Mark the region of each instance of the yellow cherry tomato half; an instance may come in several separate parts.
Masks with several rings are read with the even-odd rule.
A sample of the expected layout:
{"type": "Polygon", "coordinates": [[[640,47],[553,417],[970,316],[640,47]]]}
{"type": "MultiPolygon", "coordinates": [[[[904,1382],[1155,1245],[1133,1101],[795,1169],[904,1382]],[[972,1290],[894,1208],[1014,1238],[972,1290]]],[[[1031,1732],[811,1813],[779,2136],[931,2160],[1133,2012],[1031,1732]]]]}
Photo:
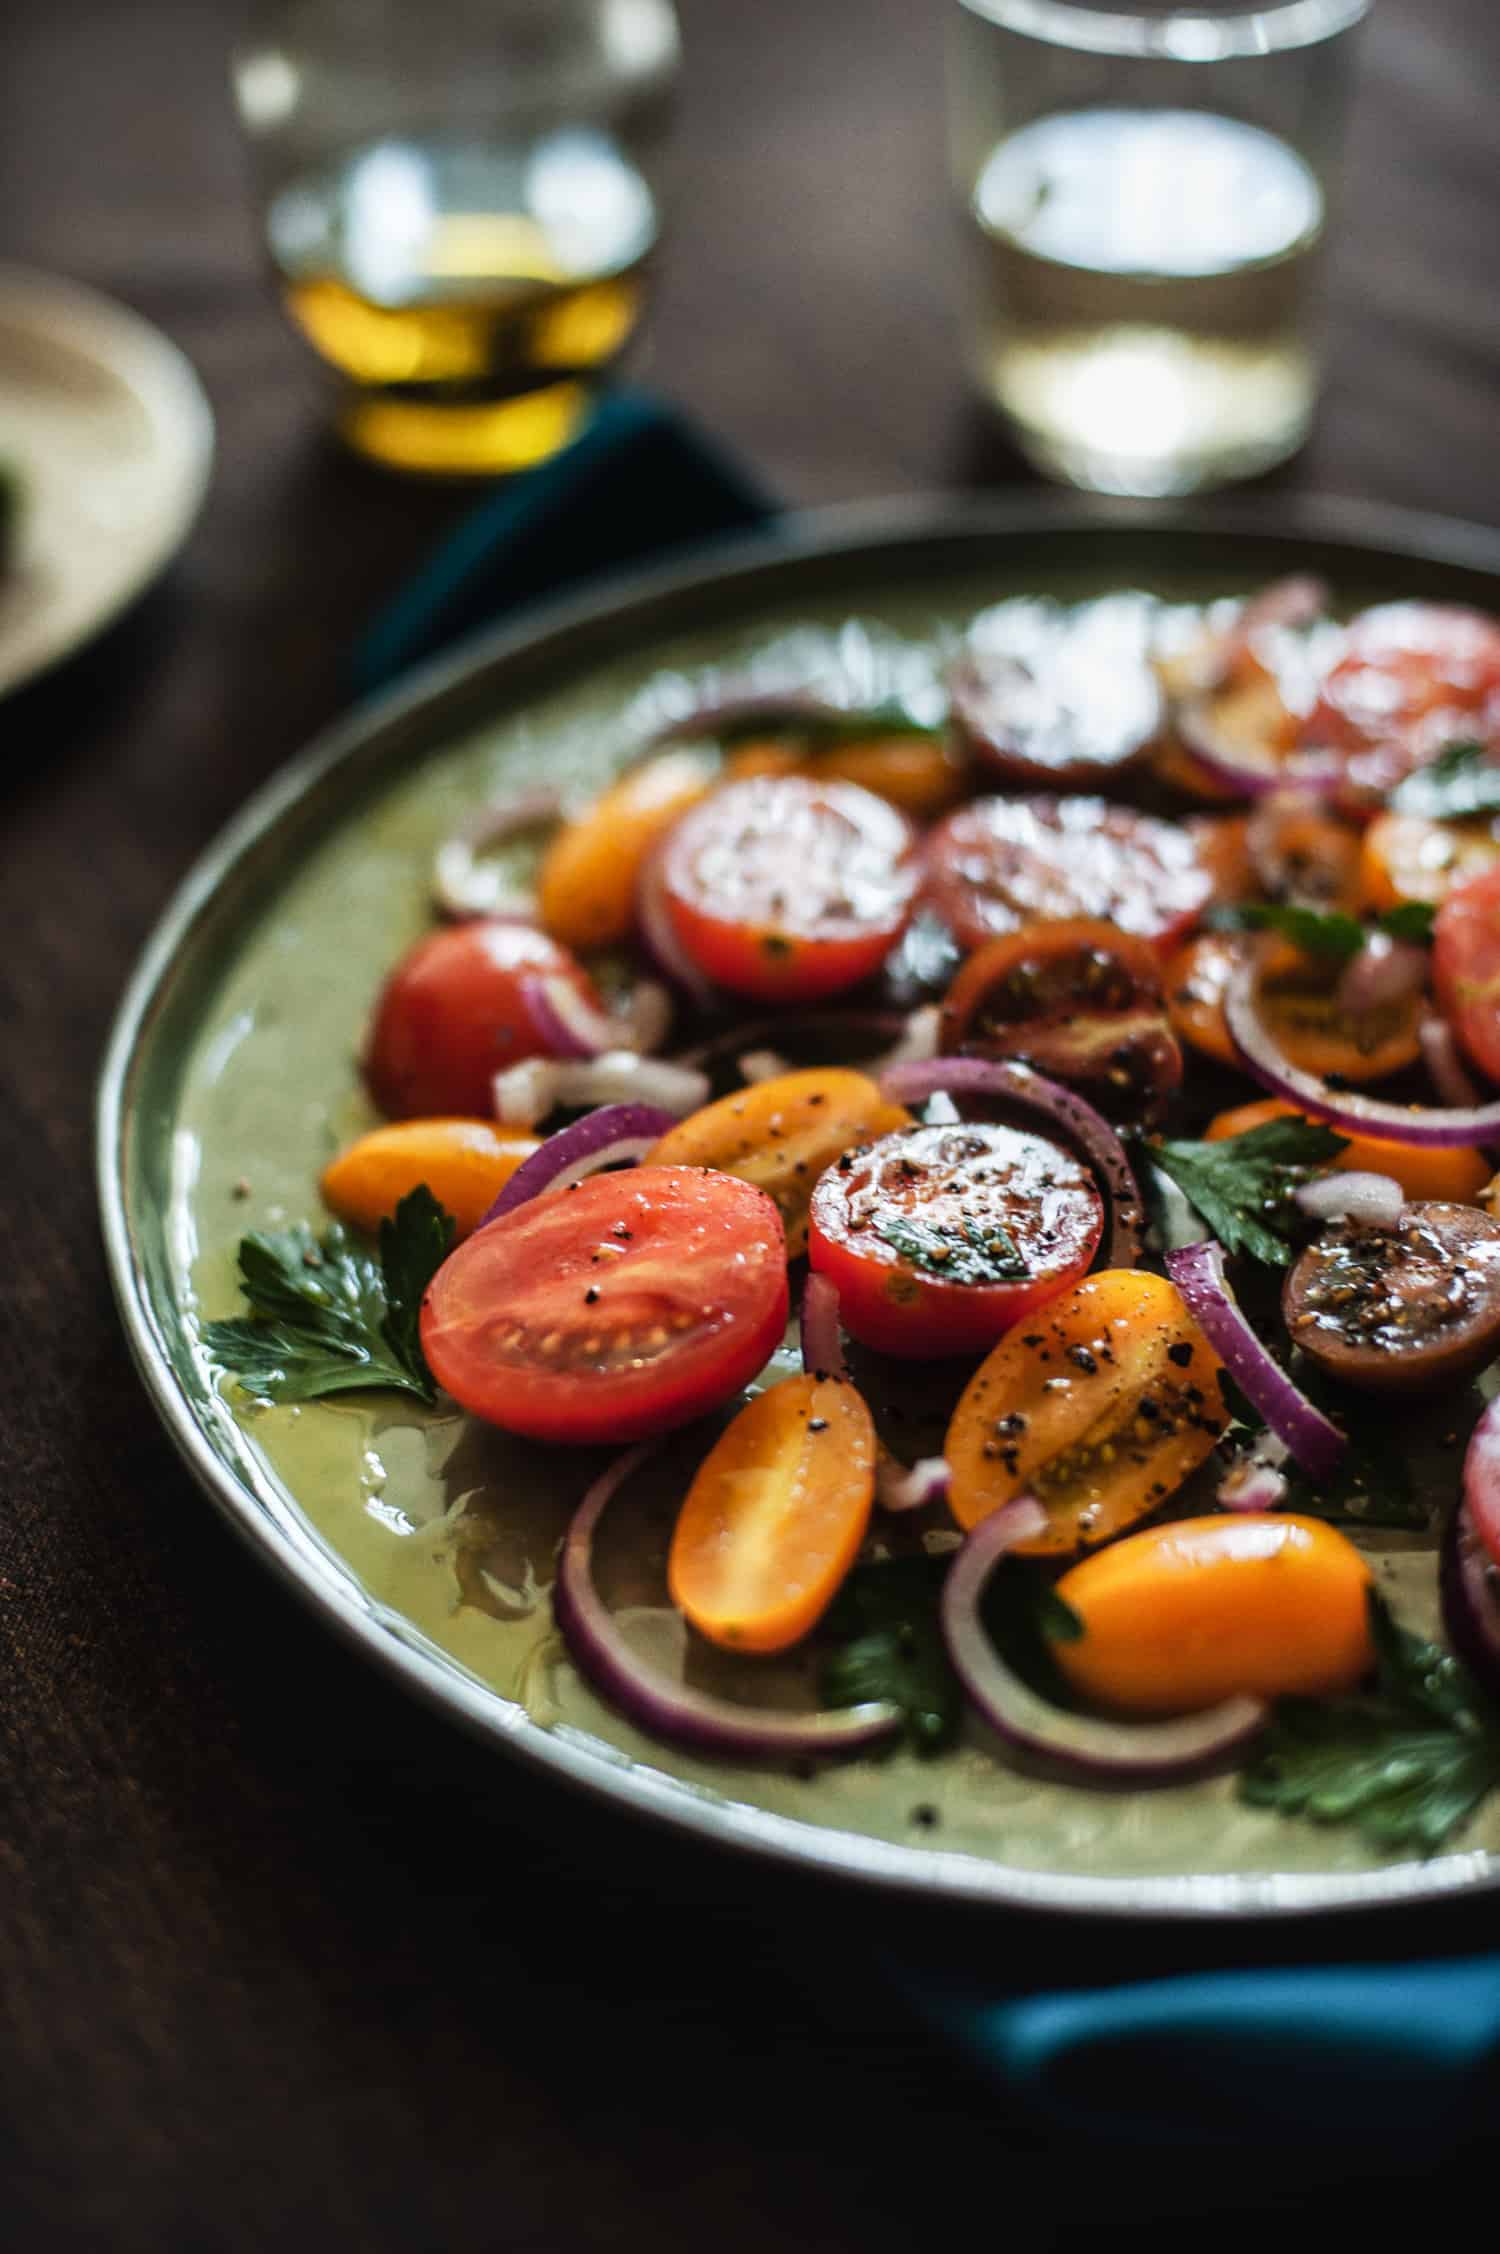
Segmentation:
{"type": "Polygon", "coordinates": [[[1102,1543],[1157,1509],[1205,1459],[1229,1422],[1220,1384],[1220,1362],[1170,1282],[1149,1272],[1118,1269],[1093,1273],[1009,1331],[975,1373],[954,1411],[945,1450],[951,1469],[951,1508],[966,1529],[1024,1492],[1034,1495],[1048,1513],[1048,1527],[1018,1548],[1018,1554],[1061,1557],[1102,1543]]]}
{"type": "Polygon", "coordinates": [[[861,1396],[847,1380],[808,1376],[789,1379],[756,1396],[732,1422],[701,1465],[679,1515],[669,1555],[668,1578],[672,1598],[699,1633],[727,1649],[763,1653],[779,1652],[809,1632],[835,1595],[859,1551],[869,1520],[874,1493],[876,1442],[871,1416],[861,1396]]]}
{"type": "Polygon", "coordinates": [[[628,938],[634,927],[637,886],[646,856],[681,814],[705,795],[714,778],[714,766],[701,752],[684,749],[663,753],[630,770],[575,821],[568,823],[554,838],[543,859],[538,878],[538,903],[542,925],[551,936],[578,951],[616,945],[628,938]]]}
{"type": "Polygon", "coordinates": [[[729,1173],[766,1191],[776,1203],[786,1230],[788,1258],[796,1258],[806,1249],[809,1199],[820,1174],[849,1149],[911,1124],[909,1112],[886,1101],[875,1083],[857,1071],[841,1068],[815,1068],[777,1076],[726,1096],[692,1114],[668,1131],[648,1154],[646,1163],[705,1166],[729,1173]]]}
{"type": "MultiPolygon", "coordinates": [[[[1350,1136],[1343,1151],[1330,1163],[1337,1170],[1378,1172],[1396,1180],[1411,1200],[1477,1203],[1493,1171],[1477,1150],[1458,1148],[1426,1148],[1365,1136],[1350,1136]]],[[[1207,1141],[1224,1140],[1281,1118],[1302,1117],[1293,1104],[1279,1098],[1269,1098],[1227,1110],[1215,1117],[1204,1134],[1207,1141]]]]}
{"type": "Polygon", "coordinates": [[[470,1235],[511,1176],[539,1146],[538,1141],[472,1118],[418,1118],[387,1125],[364,1135],[332,1161],[323,1174],[320,1185],[324,1201],[340,1219],[372,1233],[414,1187],[426,1183],[439,1203],[455,1218],[457,1237],[470,1235]]]}
{"type": "Polygon", "coordinates": [[[1084,1625],[1081,1637],[1050,1647],[1070,1686],[1089,1701],[1131,1715],[1156,1716],[1202,1709],[1233,1696],[1329,1695],[1354,1688],[1373,1665],[1367,1598],[1372,1568],[1348,1538],[1327,1523],[1290,1514],[1255,1513],[1179,1521],[1134,1534],[1069,1569],[1056,1587],[1084,1625]]]}

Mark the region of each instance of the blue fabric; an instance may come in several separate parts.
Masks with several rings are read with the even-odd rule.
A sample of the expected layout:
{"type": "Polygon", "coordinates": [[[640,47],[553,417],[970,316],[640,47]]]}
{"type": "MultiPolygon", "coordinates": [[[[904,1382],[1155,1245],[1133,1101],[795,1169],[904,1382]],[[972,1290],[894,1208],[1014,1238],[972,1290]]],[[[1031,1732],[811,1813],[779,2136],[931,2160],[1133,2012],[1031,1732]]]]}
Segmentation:
{"type": "MultiPolygon", "coordinates": [[[[1232,2145],[1271,2126],[1280,2150],[1324,2148],[1346,2133],[1369,2155],[1388,2130],[1391,2156],[1460,2136],[1500,2080],[1500,1955],[1425,1962],[1234,1968],[1037,1994],[991,1967],[987,1980],[966,1960],[962,1978],[911,1956],[886,1968],[905,1999],[1013,2097],[1024,2096],[1039,2120],[1074,2136],[1232,2145]]],[[[622,393],[607,401],[585,434],[551,462],[501,485],[424,564],[363,640],[354,665],[359,688],[373,690],[458,637],[600,573],[767,523],[777,506],[754,478],[678,415],[642,395],[622,393]]],[[[1141,1950],[1128,1930],[1119,1945],[1125,1963],[1171,1961],[1171,1949],[1141,1950]]],[[[996,1954],[1017,1944],[1015,1923],[997,1911],[996,1954]]],[[[1276,1950],[1276,1936],[1263,1927],[1254,1948],[1276,1950]]],[[[1195,1949],[1182,1948],[1178,1964],[1202,1954],[1202,1928],[1195,1949]]],[[[1426,1948],[1438,1940],[1430,1920],[1422,1928],[1426,1948]]]]}

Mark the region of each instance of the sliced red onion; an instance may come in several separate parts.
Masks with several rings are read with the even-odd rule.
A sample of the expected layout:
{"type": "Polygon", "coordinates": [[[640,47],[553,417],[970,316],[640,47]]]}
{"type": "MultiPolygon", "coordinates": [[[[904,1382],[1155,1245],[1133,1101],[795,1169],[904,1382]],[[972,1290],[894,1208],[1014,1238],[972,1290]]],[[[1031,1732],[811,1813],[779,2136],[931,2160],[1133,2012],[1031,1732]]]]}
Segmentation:
{"type": "Polygon", "coordinates": [[[496,1075],[492,1084],[496,1116],[503,1125],[533,1127],[558,1108],[618,1104],[641,1104],[659,1108],[677,1120],[708,1102],[711,1086],[705,1074],[656,1058],[645,1058],[630,1050],[611,1050],[591,1059],[568,1060],[544,1057],[526,1059],[496,1075]]]}
{"type": "Polygon", "coordinates": [[[1108,1221],[1102,1264],[1111,1268],[1135,1266],[1143,1244],[1143,1211],[1140,1194],[1123,1145],[1112,1126],[1076,1092],[1048,1079],[1023,1065],[975,1057],[938,1057],[928,1061],[898,1064],[881,1075],[880,1088],[893,1101],[915,1105],[938,1093],[954,1097],[967,1095],[1005,1104],[1070,1145],[1091,1167],[1107,1195],[1108,1221]]]}
{"type": "Polygon", "coordinates": [[[632,1648],[597,1592],[593,1576],[593,1541],[598,1522],[612,1497],[652,1453],[650,1445],[621,1454],[588,1491],[570,1525],[562,1549],[553,1594],[556,1624],[576,1664],[598,1692],[653,1736],[706,1753],[755,1759],[838,1753],[862,1748],[894,1733],[901,1723],[899,1709],[880,1701],[829,1712],[792,1712],[744,1707],[658,1675],[632,1648]]]}
{"type": "Polygon", "coordinates": [[[1348,964],[1339,981],[1336,996],[1337,1006],[1353,1014],[1400,1005],[1425,989],[1430,959],[1426,948],[1376,931],[1348,964]]]}
{"type": "Polygon", "coordinates": [[[745,1085],[757,1085],[769,1080],[787,1075],[792,1069],[786,1058],[771,1049],[757,1049],[744,1052],[737,1059],[737,1066],[745,1085]]]}
{"type": "Polygon", "coordinates": [[[482,916],[535,921],[537,900],[532,890],[518,891],[507,885],[499,869],[480,860],[483,849],[560,818],[562,796],[555,788],[540,786],[516,792],[495,802],[440,844],[433,859],[432,890],[440,912],[458,920],[482,916]]]}
{"type": "Polygon", "coordinates": [[[875,1501],[879,1507],[890,1513],[915,1511],[946,1500],[951,1488],[951,1467],[944,1456],[920,1459],[908,1468],[882,1447],[877,1458],[875,1501]]]}
{"type": "Polygon", "coordinates": [[[1338,1428],[1299,1391],[1251,1328],[1227,1284],[1222,1247],[1211,1238],[1167,1254],[1165,1266],[1189,1310],[1222,1359],[1231,1376],[1299,1464],[1316,1478],[1329,1476],[1343,1455],[1348,1442],[1338,1428]]]}
{"type": "Polygon", "coordinates": [[[802,1360],[807,1374],[837,1377],[848,1375],[839,1318],[839,1293],[832,1281],[816,1271],[809,1271],[803,1291],[799,1314],[802,1360]]]}
{"type": "Polygon", "coordinates": [[[1407,1198],[1402,1185],[1392,1177],[1377,1172],[1353,1169],[1328,1173],[1301,1185],[1294,1193],[1294,1203],[1312,1218],[1325,1221],[1348,1220],[1360,1226],[1386,1229],[1396,1225],[1407,1198]]]}
{"type": "Polygon", "coordinates": [[[1248,1072],[1271,1092],[1291,1102],[1300,1111],[1354,1137],[1367,1134],[1416,1147],[1475,1147],[1500,1138],[1500,1100],[1461,1109],[1440,1109],[1404,1105],[1350,1091],[1335,1091],[1285,1057],[1260,1017],[1256,997],[1256,969],[1249,960],[1232,971],[1224,996],[1225,1022],[1248,1072]]]}
{"type": "Polygon", "coordinates": [[[658,1045],[671,1024],[671,1000],[665,989],[653,981],[642,981],[630,994],[626,1009],[617,1015],[596,1008],[568,977],[557,974],[526,976],[521,990],[537,1034],[553,1058],[590,1058],[625,1047],[647,1053],[658,1045]]]}
{"type": "Polygon", "coordinates": [[[661,886],[665,839],[646,856],[639,879],[636,898],[636,919],[641,941],[658,971],[699,1009],[712,1010],[717,999],[716,988],[682,947],[674,931],[661,886]]]}
{"type": "Polygon", "coordinates": [[[1451,1515],[1443,1539],[1439,1577],[1443,1624],[1455,1651],[1491,1698],[1500,1698],[1500,1569],[1476,1530],[1467,1500],[1461,1500],[1451,1515]]]}
{"type": "Polygon", "coordinates": [[[1332,792],[1341,780],[1342,770],[1332,762],[1310,760],[1294,764],[1279,755],[1257,764],[1248,753],[1227,740],[1215,729],[1212,696],[1190,700],[1179,708],[1176,718],[1179,735],[1195,766],[1214,784],[1234,797],[1256,800],[1290,789],[1314,798],[1332,792]]]}
{"type": "Polygon", "coordinates": [[[998,1654],[982,1622],[979,1605],[997,1564],[1015,1547],[1044,1530],[1048,1519],[1040,1504],[1030,1495],[1019,1497],[983,1519],[967,1537],[946,1577],[940,1604],[941,1628],[951,1661],[970,1700],[990,1726],[1017,1749],[1044,1756],[1081,1783],[1124,1782],[1136,1785],[1176,1782],[1218,1764],[1245,1745],[1263,1725],[1269,1711],[1263,1701],[1239,1696],[1192,1715],[1160,1722],[1134,1723],[1076,1714],[1054,1706],[1029,1688],[998,1654]]]}
{"type": "Polygon", "coordinates": [[[1500,1567],[1500,1398],[1487,1406],[1471,1435],[1463,1466],[1463,1497],[1476,1533],[1493,1563],[1500,1567]]]}
{"type": "Polygon", "coordinates": [[[574,1182],[615,1165],[638,1162],[676,1122],[675,1114],[639,1104],[608,1104],[556,1131],[511,1176],[479,1224],[481,1228],[538,1195],[564,1190],[574,1182]]]}
{"type": "Polygon", "coordinates": [[[1480,1092],[1463,1061],[1452,1025],[1435,1010],[1425,1015],[1418,1029],[1423,1059],[1435,1090],[1444,1105],[1460,1108],[1473,1108],[1481,1102],[1480,1092]]]}

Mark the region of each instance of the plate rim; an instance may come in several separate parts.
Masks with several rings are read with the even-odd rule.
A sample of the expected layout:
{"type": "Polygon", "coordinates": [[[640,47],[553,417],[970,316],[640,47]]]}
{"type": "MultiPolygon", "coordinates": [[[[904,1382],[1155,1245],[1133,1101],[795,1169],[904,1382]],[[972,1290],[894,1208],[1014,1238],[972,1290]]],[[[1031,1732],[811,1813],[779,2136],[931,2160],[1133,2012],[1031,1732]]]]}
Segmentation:
{"type": "Polygon", "coordinates": [[[1332,1917],[1500,1892],[1500,1856],[1478,1850],[1353,1873],[1094,1876],[1028,1870],[925,1844],[899,1844],[688,1791],[679,1779],[538,1723],[430,1643],[321,1548],[308,1528],[287,1526],[271,1480],[243,1479],[221,1460],[171,1367],[131,1238],[128,1162],[131,1082],[188,941],[259,843],[345,769],[373,768],[401,732],[504,683],[507,672],[547,660],[584,631],[610,639],[638,620],[648,632],[672,626],[651,614],[692,602],[770,599],[786,566],[890,561],[921,543],[972,545],[977,569],[985,547],[1037,532],[1064,536],[1102,530],[1338,546],[1376,561],[1436,564],[1500,578],[1500,530],[1363,501],[1302,495],[1201,504],[1097,502],[1060,494],[903,496],[807,512],[766,531],[716,542],[659,566],[620,572],[473,634],[329,725],[261,784],[199,854],[160,915],[125,984],[101,1065],[95,1106],[97,1190],[106,1263],[127,1342],[153,1408],[194,1481],[249,1547],[337,1633],[430,1707],[611,1809],[647,1818],[719,1848],[868,1887],[1035,1913],[1138,1922],[1173,1915],[1199,1924],[1332,1917]]]}
{"type": "Polygon", "coordinates": [[[216,422],[203,382],[187,353],[157,324],[121,300],[87,283],[12,261],[0,260],[0,315],[17,308],[17,325],[60,340],[124,382],[146,406],[158,444],[175,431],[172,507],[134,570],[116,584],[85,620],[61,637],[51,636],[38,654],[16,671],[9,670],[0,647],[0,699],[43,679],[106,632],[157,580],[187,541],[201,512],[212,480],[216,449],[216,422]]]}

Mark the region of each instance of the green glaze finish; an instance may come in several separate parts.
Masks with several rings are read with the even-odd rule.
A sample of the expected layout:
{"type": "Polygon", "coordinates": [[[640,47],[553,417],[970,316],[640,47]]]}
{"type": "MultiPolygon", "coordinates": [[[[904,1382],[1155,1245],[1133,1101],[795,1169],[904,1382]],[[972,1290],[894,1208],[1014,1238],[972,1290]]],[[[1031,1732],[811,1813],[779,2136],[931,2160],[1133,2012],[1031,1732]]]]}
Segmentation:
{"type": "MultiPolygon", "coordinates": [[[[783,631],[831,633],[855,615],[908,653],[915,677],[973,611],[1011,591],[1079,595],[1130,584],[1197,600],[1294,568],[1331,569],[1342,602],[1423,591],[1495,603],[1481,535],[1418,526],[1386,556],[1332,541],[1190,529],[1109,513],[1084,525],[1041,507],[873,541],[859,533],[540,625],[372,710],[271,786],[188,884],[135,980],[107,1064],[101,1103],[101,1196],[115,1281],[141,1368],[180,1447],[216,1502],[339,1625],[434,1700],[575,1780],[731,1842],[903,1885],[1114,1913],[1278,1911],[1420,1896],[1500,1878],[1500,1809],[1488,1810],[1457,1852],[1423,1865],[1383,1865],[1352,1833],[1293,1823],[1240,1806],[1231,1779],[1148,1793],[1100,1794],[1019,1774],[976,1723],[955,1752],[929,1763],[906,1753],[827,1766],[812,1778],[682,1756],[645,1738],[592,1696],[558,1645],[547,1592],[570,1509],[605,1458],[528,1446],[461,1417],[377,1394],[282,1408],[222,1396],[198,1346],[199,1322],[239,1311],[233,1252],[243,1231],[319,1215],[318,1173],[331,1154],[375,1119],[355,1067],[359,1037],[383,971],[431,921],[426,880],[434,845],[488,795],[540,777],[591,790],[625,759],[662,671],[740,663],[783,631]],[[937,1826],[917,1829],[917,1805],[938,1809],[937,1826]]],[[[679,1445],[605,1523],[600,1582],[659,1665],[680,1671],[688,1647],[663,1597],[664,1549],[692,1456],[679,1445]]],[[[1435,1628],[1432,1557],[1409,1538],[1387,1537],[1379,1567],[1404,1620],[1435,1628]]],[[[692,1651],[693,1678],[752,1697],[805,1698],[800,1666],[723,1661],[692,1651]]]]}

